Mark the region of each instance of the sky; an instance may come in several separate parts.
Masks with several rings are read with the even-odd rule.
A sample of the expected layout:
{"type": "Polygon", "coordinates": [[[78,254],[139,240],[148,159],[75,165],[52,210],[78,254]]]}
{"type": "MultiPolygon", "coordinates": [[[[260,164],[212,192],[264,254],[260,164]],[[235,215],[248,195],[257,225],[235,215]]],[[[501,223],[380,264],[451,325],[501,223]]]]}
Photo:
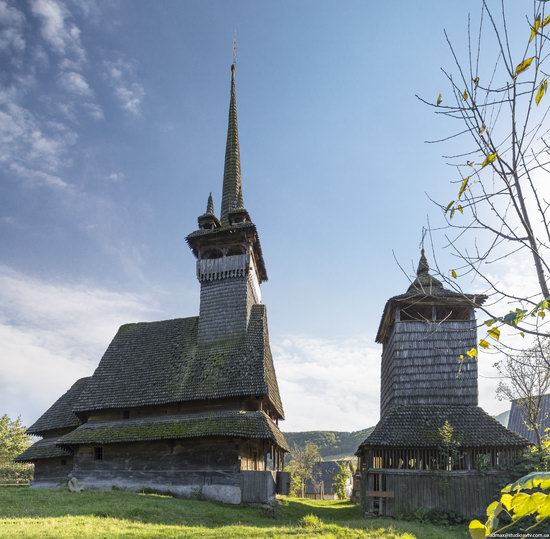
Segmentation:
{"type": "MultiPolygon", "coordinates": [[[[28,426],[78,378],[92,373],[120,324],[197,315],[199,295],[194,259],[184,240],[204,211],[210,190],[219,209],[222,182],[233,36],[238,35],[237,94],[244,200],[260,233],[269,279],[263,286],[263,300],[268,309],[271,341],[286,417],[283,430],[359,430],[376,424],[379,414],[380,347],[373,341],[386,299],[405,291],[418,260],[422,227],[442,217],[428,197],[447,200],[453,190],[442,147],[423,141],[447,135],[450,127],[414,96],[419,94],[433,101],[446,85],[440,67],[453,65],[443,34],[444,27],[463,54],[468,13],[479,14],[479,2],[396,2],[390,11],[384,3],[359,1],[184,1],[0,0],[0,414],[19,415],[28,426]]],[[[492,414],[508,409],[508,403],[496,401],[494,359],[480,356],[480,404],[492,414]]],[[[513,279],[516,274],[504,263],[497,270],[499,280],[513,279]]],[[[443,238],[435,238],[440,263],[447,261],[443,238]]]]}

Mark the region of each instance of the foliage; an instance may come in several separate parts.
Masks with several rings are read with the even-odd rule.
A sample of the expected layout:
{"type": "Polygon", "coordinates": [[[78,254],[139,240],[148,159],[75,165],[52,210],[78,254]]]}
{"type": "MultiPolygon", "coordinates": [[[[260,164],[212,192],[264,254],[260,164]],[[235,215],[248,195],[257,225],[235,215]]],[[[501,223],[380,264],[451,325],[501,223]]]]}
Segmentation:
{"type": "Polygon", "coordinates": [[[374,427],[370,427],[359,431],[349,432],[327,431],[285,432],[285,437],[291,448],[296,448],[303,449],[307,443],[312,443],[316,445],[322,458],[327,459],[333,459],[353,457],[357,448],[366,438],[372,431],[374,427]]]}
{"type": "Polygon", "coordinates": [[[546,429],[548,434],[542,439],[540,446],[531,446],[524,451],[521,457],[515,465],[512,471],[522,475],[526,475],[532,472],[550,472],[550,429],[546,429]]]}
{"type": "Polygon", "coordinates": [[[326,537],[348,539],[459,539],[464,537],[464,528],[439,526],[388,519],[363,519],[360,507],[347,501],[300,500],[281,496],[275,517],[259,507],[233,506],[191,499],[178,499],[167,496],[138,494],[120,491],[85,491],[76,496],[65,490],[58,489],[52,490],[0,487],[0,537],[18,537],[48,539],[66,539],[70,538],[89,539],[100,537],[168,538],[173,537],[220,539],[233,538],[301,538],[326,537]],[[320,528],[312,529],[300,526],[301,519],[308,514],[316,515],[322,523],[320,528]]]}
{"type": "Polygon", "coordinates": [[[452,469],[454,463],[458,462],[459,452],[459,441],[455,438],[454,429],[448,420],[445,420],[444,424],[438,429],[438,433],[440,441],[439,448],[439,454],[441,461],[440,469],[452,469]]]}
{"type": "Polygon", "coordinates": [[[289,495],[292,497],[298,497],[301,495],[302,485],[302,481],[300,477],[297,472],[297,465],[295,461],[292,461],[286,466],[285,470],[290,473],[290,480],[289,495]]]}
{"type": "MultiPolygon", "coordinates": [[[[440,92],[435,101],[422,99],[441,118],[458,125],[451,133],[434,142],[454,145],[451,151],[445,151],[445,159],[453,168],[452,184],[455,194],[450,202],[438,203],[447,225],[434,226],[431,231],[444,229],[444,240],[457,265],[449,270],[438,269],[438,273],[451,289],[464,295],[459,283],[461,278],[475,279],[490,300],[478,308],[485,314],[486,334],[480,333],[479,347],[509,353],[520,347],[508,337],[530,335],[535,339],[549,335],[550,292],[548,278],[550,271],[550,202],[546,194],[550,150],[546,121],[550,105],[547,97],[550,19],[547,15],[548,2],[535,0],[521,4],[527,13],[513,20],[507,17],[507,1],[492,3],[480,0],[481,13],[477,21],[468,17],[465,48],[455,47],[445,32],[454,68],[442,70],[449,87],[448,93],[440,92]],[[509,263],[514,279],[496,280],[494,271],[495,263],[509,263]]],[[[468,352],[476,355],[476,347],[468,352]]]]}
{"type": "Polygon", "coordinates": [[[313,514],[309,513],[311,514],[304,515],[300,520],[300,525],[303,527],[316,529],[321,528],[322,524],[323,524],[321,520],[317,515],[313,514]]]}
{"type": "Polygon", "coordinates": [[[13,483],[24,482],[32,479],[33,471],[33,464],[15,463],[13,459],[31,445],[31,439],[25,434],[26,429],[21,423],[20,417],[15,420],[11,420],[7,415],[0,416],[0,482],[7,483],[13,483]]]}
{"type": "Polygon", "coordinates": [[[338,463],[339,470],[334,475],[332,479],[333,483],[333,488],[337,496],[340,500],[346,499],[346,486],[347,486],[350,474],[349,466],[346,462],[338,463]]]}
{"type": "Polygon", "coordinates": [[[292,460],[290,470],[292,475],[299,478],[301,490],[301,496],[304,497],[304,490],[306,481],[310,480],[315,483],[317,479],[314,469],[316,463],[322,460],[317,446],[312,443],[307,443],[303,449],[294,448],[291,452],[292,460]]]}
{"type": "Polygon", "coordinates": [[[12,462],[15,457],[21,453],[31,445],[31,440],[26,434],[26,428],[22,424],[20,418],[12,420],[6,415],[0,416],[0,463],[12,462]]]}
{"type": "Polygon", "coordinates": [[[505,360],[495,365],[504,379],[500,381],[497,390],[497,395],[501,400],[516,401],[521,411],[526,427],[534,433],[537,446],[541,446],[543,435],[541,421],[541,408],[542,396],[550,389],[550,339],[540,339],[537,344],[526,351],[520,353],[508,354],[505,360]]]}
{"type": "Polygon", "coordinates": [[[483,539],[493,534],[513,533],[522,534],[530,533],[539,534],[550,531],[550,472],[533,472],[508,485],[502,489],[500,499],[491,503],[487,508],[486,514],[487,518],[485,524],[478,520],[474,520],[469,524],[469,529],[472,539],[483,539]]]}
{"type": "Polygon", "coordinates": [[[409,513],[405,513],[399,516],[401,519],[415,521],[421,523],[430,523],[443,526],[456,525],[465,522],[465,518],[460,514],[453,511],[447,511],[435,509],[428,510],[423,508],[419,508],[414,511],[409,513]]]}

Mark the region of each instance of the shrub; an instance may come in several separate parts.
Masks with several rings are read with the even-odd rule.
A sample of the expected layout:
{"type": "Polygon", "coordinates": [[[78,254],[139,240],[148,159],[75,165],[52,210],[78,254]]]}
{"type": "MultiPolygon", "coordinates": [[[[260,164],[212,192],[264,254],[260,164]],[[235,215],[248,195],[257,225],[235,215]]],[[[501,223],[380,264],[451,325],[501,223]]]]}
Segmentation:
{"type": "Polygon", "coordinates": [[[550,531],[550,472],[533,472],[508,485],[502,489],[500,499],[491,503],[486,510],[487,520],[484,524],[478,520],[473,520],[469,526],[470,536],[474,539],[483,539],[494,534],[518,534],[518,536],[529,533],[540,534],[550,531]]]}
{"type": "Polygon", "coordinates": [[[320,528],[323,524],[321,519],[317,515],[309,514],[302,517],[299,522],[302,527],[312,529],[316,529],[320,528]]]}

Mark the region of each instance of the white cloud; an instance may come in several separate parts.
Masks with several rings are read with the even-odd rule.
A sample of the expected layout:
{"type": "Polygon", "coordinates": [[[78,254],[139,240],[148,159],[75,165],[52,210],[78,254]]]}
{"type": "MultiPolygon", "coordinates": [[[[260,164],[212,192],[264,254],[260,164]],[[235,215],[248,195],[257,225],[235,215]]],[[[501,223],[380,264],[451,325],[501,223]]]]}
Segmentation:
{"type": "Polygon", "coordinates": [[[92,96],[92,91],[89,85],[85,79],[82,74],[75,71],[67,71],[61,73],[60,77],[63,87],[67,90],[81,96],[92,96]]]}
{"type": "Polygon", "coordinates": [[[62,2],[54,0],[33,0],[31,3],[32,12],[40,18],[42,23],[41,34],[44,39],[57,54],[64,56],[69,54],[73,56],[73,61],[80,63],[84,62],[86,55],[81,43],[80,34],[80,29],[72,22],[70,13],[62,2]]]}
{"type": "Polygon", "coordinates": [[[23,33],[25,18],[24,14],[13,6],[11,6],[4,0],[0,0],[0,52],[13,53],[17,55],[25,49],[26,43],[23,33]]]}
{"type": "Polygon", "coordinates": [[[375,425],[379,417],[380,349],[365,338],[339,340],[293,335],[272,343],[273,352],[286,418],[281,428],[287,431],[312,430],[357,430],[375,425]]]}
{"type": "Polygon", "coordinates": [[[135,115],[140,113],[143,99],[145,95],[145,91],[141,83],[135,80],[135,70],[133,64],[121,57],[114,61],[109,61],[105,62],[105,70],[104,75],[112,87],[115,95],[124,109],[135,115]]]}
{"type": "Polygon", "coordinates": [[[26,424],[33,421],[78,378],[92,373],[105,349],[121,324],[149,318],[153,312],[150,299],[139,295],[112,291],[92,285],[50,283],[15,271],[9,268],[0,266],[0,410],[13,416],[21,414],[26,424]]]}

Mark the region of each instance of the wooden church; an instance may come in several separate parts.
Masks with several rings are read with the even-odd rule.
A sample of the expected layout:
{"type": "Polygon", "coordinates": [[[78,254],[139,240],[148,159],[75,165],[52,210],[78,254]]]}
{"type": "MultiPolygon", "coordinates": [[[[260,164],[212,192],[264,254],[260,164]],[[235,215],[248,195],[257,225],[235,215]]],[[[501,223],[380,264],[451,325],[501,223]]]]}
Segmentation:
{"type": "Polygon", "coordinates": [[[282,472],[288,446],[278,426],[284,415],[270,348],[266,307],[261,302],[260,284],[268,279],[257,229],[244,205],[241,176],[235,83],[235,64],[231,68],[231,90],[220,218],[215,215],[211,194],[205,212],[198,219],[198,229],[187,236],[186,240],[196,259],[196,273],[201,288],[199,316],[146,323],[132,323],[121,326],[92,376],[78,381],[28,429],[28,433],[43,437],[18,457],[18,461],[33,462],[35,466],[34,486],[54,486],[74,476],[83,487],[141,489],[146,488],[183,495],[194,495],[230,503],[269,501],[277,492],[284,492],[288,482],[287,474],[282,472]]]}
{"type": "Polygon", "coordinates": [[[464,353],[477,345],[477,330],[475,308],[482,305],[487,298],[482,295],[463,295],[444,288],[441,282],[430,274],[427,260],[422,250],[416,278],[405,293],[389,299],[385,306],[376,339],[383,347],[381,368],[380,421],[358,450],[360,499],[365,513],[392,516],[413,512],[419,508],[453,511],[467,517],[484,513],[486,506],[507,479],[506,469],[528,443],[524,438],[508,430],[478,406],[478,384],[477,361],[464,353]]]}

